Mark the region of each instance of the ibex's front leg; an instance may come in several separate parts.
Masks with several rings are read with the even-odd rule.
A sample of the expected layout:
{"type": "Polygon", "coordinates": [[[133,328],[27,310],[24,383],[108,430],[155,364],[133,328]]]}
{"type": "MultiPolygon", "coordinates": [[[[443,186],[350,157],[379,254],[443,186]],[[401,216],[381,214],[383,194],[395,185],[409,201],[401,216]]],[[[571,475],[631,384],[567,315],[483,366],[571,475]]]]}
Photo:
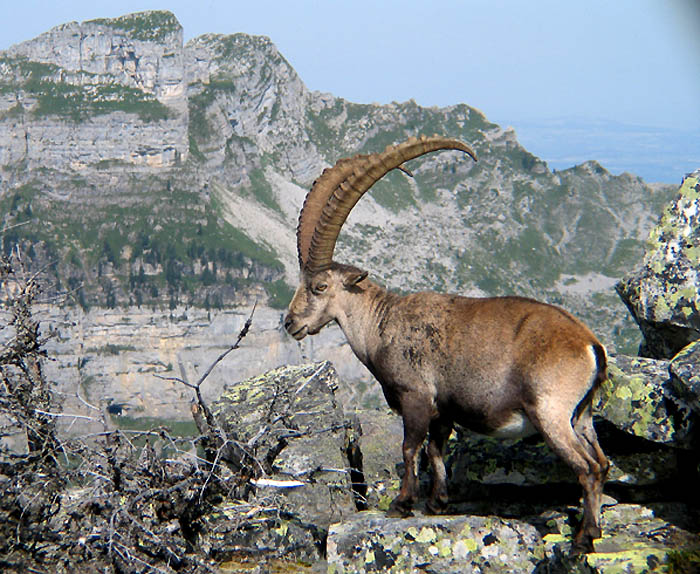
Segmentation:
{"type": "Polygon", "coordinates": [[[431,400],[416,393],[402,396],[400,401],[404,427],[403,456],[405,469],[402,479],[400,493],[391,503],[388,514],[392,516],[410,516],[413,505],[417,499],[418,491],[418,454],[428,432],[433,411],[431,400]]]}

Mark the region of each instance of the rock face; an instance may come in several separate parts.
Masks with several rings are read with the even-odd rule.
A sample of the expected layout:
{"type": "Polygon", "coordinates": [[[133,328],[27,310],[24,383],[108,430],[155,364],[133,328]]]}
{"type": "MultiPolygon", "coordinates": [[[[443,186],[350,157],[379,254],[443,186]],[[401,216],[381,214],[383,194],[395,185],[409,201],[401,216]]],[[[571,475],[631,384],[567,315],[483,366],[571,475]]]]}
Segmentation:
{"type": "Polygon", "coordinates": [[[183,61],[182,28],[172,14],[161,12],[148,12],[115,19],[65,24],[34,39],[12,47],[0,56],[0,140],[0,164],[7,165],[26,160],[28,167],[48,167],[80,171],[98,164],[120,163],[134,166],[170,167],[186,159],[188,152],[187,129],[187,105],[183,61]]]}
{"type": "MultiPolygon", "coordinates": [[[[192,422],[188,411],[192,393],[183,385],[172,380],[174,376],[195,382],[216,358],[233,343],[253,308],[253,300],[248,307],[221,310],[210,310],[179,307],[168,312],[136,307],[125,310],[93,308],[87,311],[46,306],[38,310],[48,352],[52,359],[44,365],[48,377],[65,397],[64,411],[89,417],[92,413],[76,394],[91,404],[110,403],[115,409],[114,422],[123,426],[154,424],[179,425],[192,422]]],[[[239,348],[216,367],[203,386],[202,392],[206,401],[214,401],[241,382],[280,365],[332,360],[342,379],[336,397],[344,404],[361,403],[363,398],[372,400],[372,404],[382,404],[370,375],[354,356],[339,329],[326,329],[322,335],[299,344],[285,333],[282,326],[283,311],[258,305],[252,317],[253,326],[239,348]],[[368,387],[369,391],[359,395],[358,389],[368,387]]],[[[65,421],[76,433],[100,431],[99,425],[93,427],[87,418],[74,421],[65,421]]]]}
{"type": "Polygon", "coordinates": [[[639,325],[645,339],[639,352],[645,356],[670,359],[686,345],[700,338],[700,235],[700,169],[685,178],[675,201],[667,207],[660,222],[650,233],[642,267],[619,283],[617,289],[639,325]]]}

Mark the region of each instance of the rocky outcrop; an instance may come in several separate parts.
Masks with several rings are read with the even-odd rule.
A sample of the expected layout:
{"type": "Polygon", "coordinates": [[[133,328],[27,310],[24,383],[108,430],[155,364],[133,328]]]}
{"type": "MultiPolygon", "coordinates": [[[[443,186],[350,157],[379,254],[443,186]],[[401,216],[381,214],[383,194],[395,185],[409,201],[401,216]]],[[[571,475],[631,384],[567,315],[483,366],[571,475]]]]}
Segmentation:
{"type": "Polygon", "coordinates": [[[328,540],[329,572],[340,574],[364,574],[375,572],[406,574],[419,571],[440,574],[463,572],[558,574],[623,572],[639,574],[658,571],[672,564],[681,571],[692,572],[699,565],[696,554],[700,544],[700,538],[694,530],[693,517],[684,516],[682,506],[657,504],[644,507],[636,505],[619,504],[603,509],[602,520],[605,537],[596,544],[596,552],[575,559],[567,555],[570,528],[566,514],[554,512],[514,519],[495,516],[457,516],[392,519],[378,513],[361,513],[349,522],[332,526],[328,540]]]}
{"type": "MultiPolygon", "coordinates": [[[[201,152],[205,154],[209,163],[218,167],[225,163],[228,154],[245,142],[253,145],[261,162],[246,166],[246,171],[265,168],[270,159],[284,149],[284,156],[275,161],[274,170],[291,180],[305,182],[313,180],[323,166],[323,161],[306,128],[306,113],[312,96],[296,72],[267,37],[242,34],[226,35],[206,34],[189,41],[185,47],[185,65],[192,108],[201,124],[195,125],[192,131],[201,152]]],[[[243,173],[245,186],[250,185],[248,180],[243,173]]]]}
{"type": "Polygon", "coordinates": [[[676,395],[688,405],[693,410],[696,415],[700,413],[700,342],[696,341],[688,345],[677,354],[670,363],[671,383],[675,389],[676,395]]]}
{"type": "Polygon", "coordinates": [[[215,534],[211,542],[214,553],[229,560],[265,559],[274,558],[321,561],[325,553],[325,542],[330,524],[350,519],[356,513],[362,488],[361,463],[357,463],[356,426],[337,403],[334,393],[338,380],[336,372],[328,362],[280,368],[240,382],[222,395],[212,408],[225,431],[253,462],[251,471],[253,476],[246,501],[222,507],[209,518],[215,534]]]}
{"type": "Polygon", "coordinates": [[[348,454],[354,447],[353,425],[335,400],[334,391],[338,383],[337,374],[329,362],[325,362],[277,369],[240,382],[223,394],[212,408],[229,435],[234,437],[259,464],[254,482],[257,500],[265,500],[274,507],[324,529],[334,522],[341,521],[356,511],[351,470],[353,466],[348,454]]]}
{"type": "Polygon", "coordinates": [[[670,359],[690,342],[700,339],[700,236],[700,169],[686,176],[674,202],[667,207],[659,223],[650,234],[642,267],[621,281],[616,288],[637,322],[644,336],[640,353],[645,356],[670,359]]]}
{"type": "Polygon", "coordinates": [[[684,361],[676,362],[675,377],[673,372],[672,363],[668,361],[618,355],[612,359],[609,368],[609,380],[604,383],[599,394],[598,412],[600,416],[624,432],[655,443],[670,445],[680,448],[692,448],[700,439],[700,420],[695,413],[697,397],[692,397],[689,391],[683,392],[680,387],[692,388],[692,372],[700,363],[694,355],[689,354],[684,361]]]}
{"type": "Polygon", "coordinates": [[[419,517],[403,519],[388,519],[383,513],[366,512],[345,523],[333,525],[328,537],[328,553],[329,571],[339,574],[363,574],[373,572],[382,572],[394,574],[422,571],[445,573],[477,571],[510,573],[515,572],[533,572],[544,556],[544,544],[536,528],[525,522],[490,516],[419,517]]]}

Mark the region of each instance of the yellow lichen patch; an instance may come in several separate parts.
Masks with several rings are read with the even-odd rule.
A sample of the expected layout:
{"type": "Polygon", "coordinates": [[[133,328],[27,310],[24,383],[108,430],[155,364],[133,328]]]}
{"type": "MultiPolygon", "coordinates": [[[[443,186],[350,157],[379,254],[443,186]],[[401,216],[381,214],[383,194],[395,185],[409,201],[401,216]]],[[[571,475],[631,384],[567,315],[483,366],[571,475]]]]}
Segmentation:
{"type": "Polygon", "coordinates": [[[586,560],[589,565],[607,574],[639,573],[652,571],[661,570],[662,564],[666,562],[667,550],[638,544],[618,552],[599,553],[595,552],[587,555],[586,560]]]}
{"type": "Polygon", "coordinates": [[[416,542],[423,543],[432,543],[436,541],[438,537],[435,531],[431,528],[427,527],[423,527],[415,538],[416,542]]]}
{"type": "Polygon", "coordinates": [[[439,540],[437,544],[438,551],[438,555],[444,558],[450,556],[452,553],[452,545],[449,539],[445,538],[439,540]]]}

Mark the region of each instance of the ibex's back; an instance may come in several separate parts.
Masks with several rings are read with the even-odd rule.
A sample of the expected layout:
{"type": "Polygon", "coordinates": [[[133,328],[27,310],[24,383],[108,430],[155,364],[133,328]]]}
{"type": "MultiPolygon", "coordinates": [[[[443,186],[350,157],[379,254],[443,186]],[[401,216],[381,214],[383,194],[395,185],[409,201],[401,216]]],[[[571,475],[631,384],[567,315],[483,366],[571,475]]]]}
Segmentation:
{"type": "Polygon", "coordinates": [[[390,506],[393,513],[408,515],[417,495],[416,457],[426,436],[434,478],[428,511],[443,512],[447,503],[446,473],[441,454],[455,422],[477,431],[498,436],[517,436],[539,431],[547,442],[575,471],[584,489],[584,520],[575,538],[574,550],[592,550],[592,540],[600,535],[599,518],[600,500],[608,463],[599,445],[592,424],[591,406],[593,389],[605,378],[606,361],[604,348],[586,326],[561,309],[531,300],[516,297],[476,299],[430,293],[396,296],[370,281],[365,271],[331,261],[335,242],[348,213],[360,198],[385,173],[422,154],[441,149],[456,149],[477,158],[472,150],[462,142],[435,137],[410,140],[383,153],[343,160],[322,174],[309,193],[301,213],[297,238],[302,280],[290,305],[284,326],[297,339],[316,333],[330,321],[338,322],[354,352],[379,381],[389,404],[402,415],[404,426],[403,452],[405,467],[400,493],[390,506]]]}

